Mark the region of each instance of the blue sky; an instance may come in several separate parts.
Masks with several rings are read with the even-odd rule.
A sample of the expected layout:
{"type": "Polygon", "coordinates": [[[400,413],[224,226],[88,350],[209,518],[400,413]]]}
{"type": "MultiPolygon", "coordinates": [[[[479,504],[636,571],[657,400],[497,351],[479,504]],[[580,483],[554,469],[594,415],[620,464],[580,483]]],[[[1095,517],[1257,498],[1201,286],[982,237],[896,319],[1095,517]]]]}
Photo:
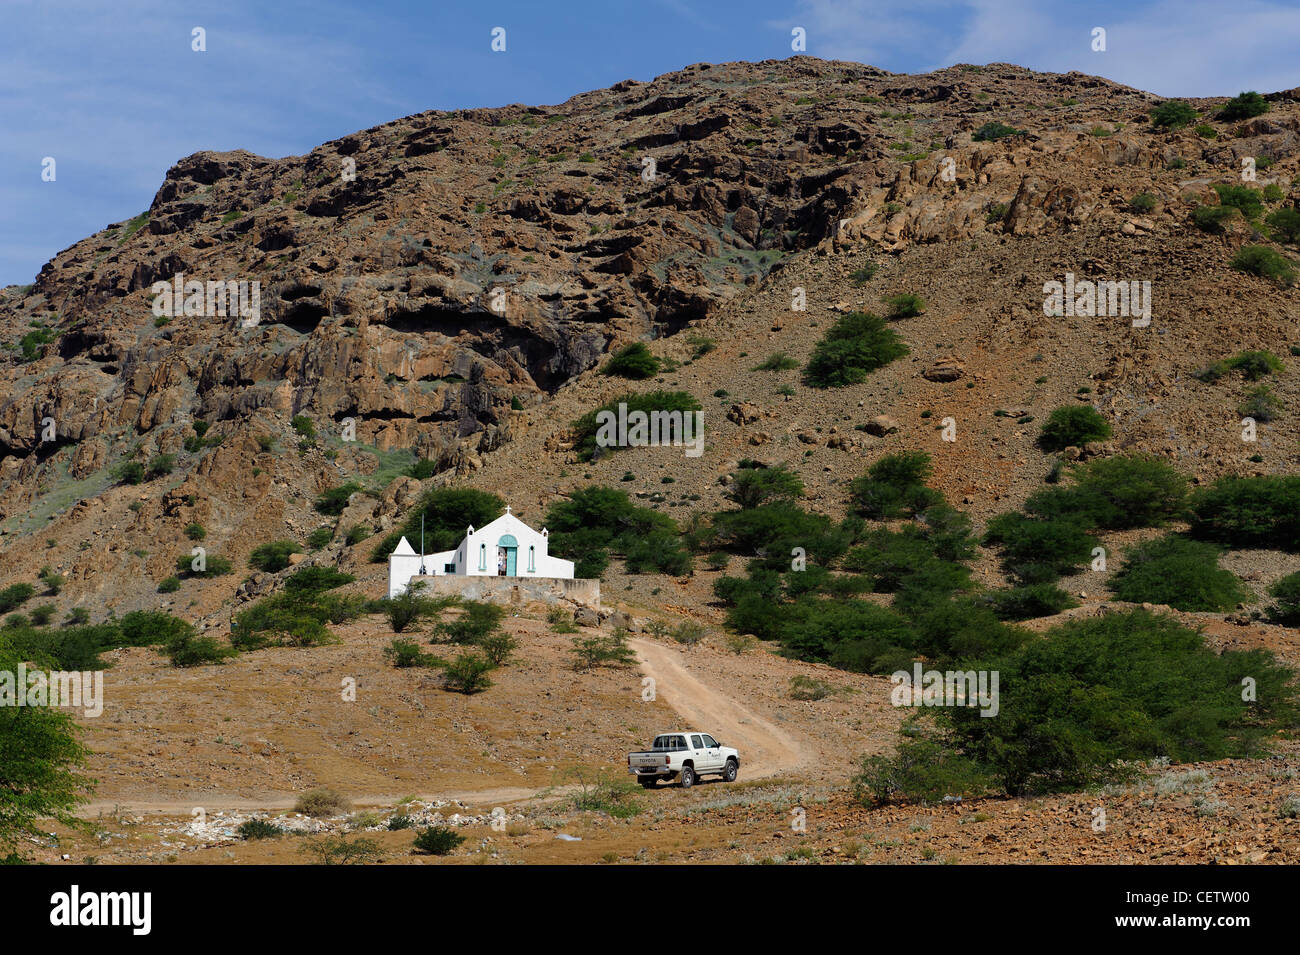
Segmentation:
{"type": "Polygon", "coordinates": [[[1081,70],[1166,95],[1232,95],[1244,89],[1275,90],[1300,86],[1300,3],[1295,0],[1104,0],[1089,3],[1012,0],[505,0],[452,3],[435,0],[215,0],[0,0],[0,285],[30,282],[46,259],[85,236],[146,209],[171,164],[196,150],[244,148],[272,158],[304,153],[322,142],[417,111],[521,103],[549,104],[629,77],[644,80],[700,61],[758,60],[790,56],[790,28],[804,26],[811,56],[859,61],[897,72],[921,72],[957,63],[1011,62],[1046,71],[1081,70]],[[1091,30],[1098,25],[1107,30],[1107,51],[1091,50],[1091,30]],[[491,30],[506,28],[506,52],[491,52],[491,30]],[[56,159],[56,181],[41,181],[43,158],[56,159]],[[206,52],[191,50],[191,30],[206,30],[206,52]]]}

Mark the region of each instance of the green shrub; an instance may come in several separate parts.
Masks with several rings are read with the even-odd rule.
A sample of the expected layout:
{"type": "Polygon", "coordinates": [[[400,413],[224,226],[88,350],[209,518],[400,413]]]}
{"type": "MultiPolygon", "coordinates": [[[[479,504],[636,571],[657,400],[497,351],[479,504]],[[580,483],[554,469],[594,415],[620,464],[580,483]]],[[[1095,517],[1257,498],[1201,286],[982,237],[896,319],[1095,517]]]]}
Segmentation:
{"type": "Polygon", "coordinates": [[[174,468],[176,455],[172,454],[161,454],[155,456],[150,460],[147,468],[145,477],[150,480],[170,474],[174,468]]]}
{"type": "Polygon", "coordinates": [[[1234,575],[1218,566],[1219,549],[1213,545],[1170,534],[1163,538],[1138,545],[1127,552],[1124,567],[1113,577],[1112,586],[1118,599],[1130,602],[1164,604],[1183,611],[1222,611],[1231,609],[1249,595],[1234,575]]]}
{"type": "Polygon", "coordinates": [[[986,546],[997,546],[1001,549],[1003,570],[1021,583],[1026,585],[1048,583],[1061,576],[1076,573],[1091,555],[1094,541],[1079,523],[1065,519],[1039,519],[1012,512],[999,515],[988,523],[982,543],[986,546]]]}
{"type": "Polygon", "coordinates": [[[631,573],[658,571],[680,575],[690,572],[691,559],[678,538],[678,527],[672,519],[651,509],[634,505],[625,491],[595,485],[573,491],[567,499],[551,505],[546,515],[546,524],[550,532],[549,547],[554,552],[582,555],[575,566],[577,577],[599,577],[607,565],[609,551],[625,554],[631,573]]]}
{"type": "Polygon", "coordinates": [[[1267,351],[1243,351],[1229,358],[1225,363],[1227,370],[1232,371],[1240,371],[1248,381],[1254,381],[1284,371],[1284,365],[1278,357],[1267,351]]]}
{"type": "Polygon", "coordinates": [[[1237,251],[1230,263],[1232,268],[1272,281],[1284,287],[1294,284],[1296,280],[1296,270],[1287,259],[1275,250],[1265,246],[1255,245],[1246,245],[1237,251]]]}
{"type": "Polygon", "coordinates": [[[280,827],[266,820],[250,819],[240,825],[235,832],[244,840],[256,840],[279,837],[285,831],[280,827]]]}
{"type": "Polygon", "coordinates": [[[1292,551],[1300,550],[1300,476],[1267,476],[1245,478],[1225,477],[1192,495],[1191,506],[1193,516],[1192,531],[1197,537],[1218,542],[1234,548],[1275,548],[1292,551]]]}
{"type": "MultiPolygon", "coordinates": [[[[686,415],[702,409],[700,403],[687,392],[657,390],[641,394],[624,394],[587,413],[572,423],[577,454],[580,461],[590,461],[598,454],[610,453],[621,448],[617,443],[598,444],[598,438],[604,430],[599,422],[602,412],[608,412],[617,418],[620,404],[626,405],[629,433],[633,428],[632,417],[635,412],[645,413],[648,421],[671,421],[681,417],[683,423],[686,415]]],[[[681,441],[681,433],[663,434],[657,437],[681,441]]],[[[647,428],[647,439],[652,436],[647,428]]]]}
{"type": "Polygon", "coordinates": [[[365,525],[355,525],[348,530],[345,539],[346,546],[355,546],[372,535],[372,529],[365,525]]]}
{"type": "Polygon", "coordinates": [[[885,304],[889,306],[888,317],[893,319],[904,318],[914,318],[925,313],[925,300],[918,295],[914,295],[908,292],[897,295],[892,295],[885,299],[885,304]]]}
{"type": "Polygon", "coordinates": [[[413,844],[416,851],[427,854],[438,856],[448,855],[464,842],[465,838],[446,826],[434,826],[422,830],[416,837],[413,844]]]}
{"type": "Polygon", "coordinates": [[[1170,100],[1157,105],[1151,112],[1152,121],[1155,126],[1166,129],[1175,129],[1185,127],[1195,120],[1197,116],[1196,110],[1187,102],[1179,100],[1170,100]]]}
{"type": "Polygon", "coordinates": [[[422,619],[432,616],[447,604],[425,595],[423,585],[415,584],[407,587],[400,595],[391,598],[386,602],[385,613],[394,632],[401,633],[422,619]]]}
{"type": "Polygon", "coordinates": [[[44,627],[48,625],[55,614],[57,609],[54,605],[50,604],[32,608],[30,611],[31,622],[36,626],[44,627]]]}
{"type": "Polygon", "coordinates": [[[1200,230],[1214,234],[1219,234],[1223,232],[1226,224],[1229,220],[1239,215],[1239,210],[1227,205],[1197,205],[1192,212],[1192,221],[1200,230]]]}
{"type": "Polygon", "coordinates": [[[1263,651],[1216,653],[1200,635],[1167,617],[1136,611],[1065,623],[1003,658],[983,664],[1000,671],[1000,709],[997,719],[982,718],[978,710],[956,707],[942,713],[955,731],[956,751],[986,766],[1010,795],[1075,788],[1118,775],[1118,760],[1145,760],[1161,756],[1177,761],[1201,761],[1257,753],[1280,722],[1294,718],[1294,689],[1286,684],[1292,675],[1263,651]],[[1245,675],[1255,679],[1259,695],[1252,703],[1242,699],[1241,685],[1245,675]]]}
{"type": "Polygon", "coordinates": [[[1272,622],[1288,626],[1300,626],[1300,571],[1281,578],[1272,585],[1268,594],[1277,600],[1268,610],[1269,617],[1272,622]]]}
{"type": "Polygon", "coordinates": [[[410,668],[434,665],[435,658],[424,653],[415,641],[395,637],[383,651],[384,659],[395,668],[410,668]]]}
{"type": "Polygon", "coordinates": [[[651,354],[644,342],[634,342],[616,352],[601,370],[601,374],[636,380],[644,380],[655,376],[660,371],[661,361],[651,354]]]}
{"type": "Polygon", "coordinates": [[[205,539],[207,535],[205,528],[200,523],[191,523],[185,529],[185,534],[190,540],[197,541],[201,541],[205,539]]]}
{"type": "Polygon", "coordinates": [[[1086,443],[1105,440],[1111,437],[1112,431],[1110,423],[1090,405],[1067,405],[1054,409],[1041,429],[1039,443],[1047,451],[1060,451],[1070,446],[1082,446],[1086,443]]]}
{"type": "Polygon", "coordinates": [[[358,482],[350,481],[342,485],[330,489],[321,494],[314,503],[315,509],[322,514],[336,517],[342,514],[345,509],[352,494],[362,490],[362,486],[358,482]]]}
{"type": "Polygon", "coordinates": [[[326,546],[331,542],[333,535],[333,531],[327,527],[318,527],[309,534],[306,541],[307,547],[311,550],[318,550],[326,546]]]}
{"type": "Polygon", "coordinates": [[[1094,459],[1072,470],[1073,486],[1069,488],[1055,487],[1035,493],[1026,501],[1025,510],[1036,516],[1051,520],[1068,520],[1089,528],[1124,529],[1161,526],[1184,515],[1188,488],[1186,477],[1162,459],[1147,454],[1094,459]]]}
{"type": "Polygon", "coordinates": [[[1238,414],[1244,417],[1249,417],[1258,422],[1265,423],[1272,421],[1282,409],[1281,402],[1267,385],[1261,385],[1248,392],[1246,398],[1238,407],[1238,414]]]}
{"type": "Polygon", "coordinates": [[[350,839],[340,835],[311,840],[304,844],[303,851],[314,857],[320,865],[371,865],[384,862],[384,850],[381,844],[372,838],[362,837],[350,839]]]}
{"type": "Polygon", "coordinates": [[[1252,91],[1248,91],[1239,94],[1228,101],[1219,113],[1219,119],[1227,121],[1232,121],[1251,118],[1261,115],[1269,110],[1270,106],[1260,93],[1252,91]]]}
{"type": "Polygon", "coordinates": [[[111,472],[112,476],[121,483],[135,485],[143,483],[145,476],[145,467],[137,461],[124,461],[115,466],[111,472]]]}
{"type": "Polygon", "coordinates": [[[133,611],[124,615],[118,622],[121,644],[125,646],[156,646],[169,644],[173,641],[194,634],[194,628],[187,622],[162,611],[133,611]]]}
{"type": "Polygon", "coordinates": [[[628,666],[635,662],[635,655],[627,643],[628,635],[626,630],[618,628],[607,634],[601,633],[588,637],[578,636],[573,639],[574,669],[587,670],[601,666],[628,666]]]}
{"type": "Polygon", "coordinates": [[[802,496],[804,486],[799,476],[783,465],[770,468],[741,468],[736,471],[726,497],[742,508],[751,508],[777,500],[795,500],[802,496]]]}
{"type": "MultiPolygon", "coordinates": [[[[0,863],[21,861],[17,851],[34,843],[45,845],[49,838],[51,819],[74,827],[80,824],[73,811],[93,782],[81,774],[80,767],[89,754],[78,738],[78,729],[70,713],[48,706],[22,706],[0,705],[0,863]]],[[[32,655],[11,644],[9,634],[0,639],[0,672],[15,673],[20,662],[33,660],[32,655]]]]}
{"type": "Polygon", "coordinates": [[[298,434],[313,440],[316,436],[316,431],[314,423],[311,418],[305,415],[300,414],[294,416],[291,420],[291,425],[298,434]]]}
{"type": "Polygon", "coordinates": [[[0,614],[9,612],[19,606],[35,594],[35,589],[31,584],[21,583],[8,586],[0,591],[0,614]]]}
{"type": "Polygon", "coordinates": [[[902,739],[894,754],[863,757],[860,770],[851,780],[855,798],[865,805],[879,805],[891,802],[907,802],[940,803],[945,796],[968,798],[984,795],[994,787],[994,781],[974,761],[952,751],[950,747],[937,740],[923,739],[902,739]]]}
{"type": "Polygon", "coordinates": [[[1264,210],[1261,193],[1257,190],[1244,185],[1228,184],[1216,184],[1214,188],[1219,198],[1221,206],[1237,208],[1247,219],[1253,220],[1258,219],[1264,210]]]}
{"type": "Polygon", "coordinates": [[[352,582],[356,579],[351,575],[331,567],[317,566],[308,566],[297,571],[286,579],[284,585],[286,591],[305,591],[318,592],[332,589],[352,582]]]}
{"type": "Polygon", "coordinates": [[[443,675],[445,688],[451,691],[471,695],[481,692],[491,687],[492,683],[487,675],[493,668],[493,664],[487,659],[475,653],[463,653],[445,665],[443,675]]]}
{"type": "Polygon", "coordinates": [[[1288,207],[1274,211],[1264,219],[1271,231],[1272,236],[1279,242],[1295,243],[1300,242],[1300,210],[1288,207]]]}
{"type": "Polygon", "coordinates": [[[326,621],[340,623],[360,615],[364,611],[365,599],[359,595],[338,595],[318,590],[300,588],[281,592],[262,599],[234,616],[231,627],[230,642],[240,650],[252,650],[272,646],[309,647],[338,642],[325,625],[326,621]]]}
{"type": "Polygon", "coordinates": [[[1139,214],[1147,214],[1153,211],[1157,204],[1157,200],[1155,196],[1147,191],[1134,196],[1129,203],[1130,210],[1139,214]]]}
{"type": "Polygon", "coordinates": [[[941,494],[925,485],[931,474],[930,456],[926,452],[908,451],[882,457],[869,468],[867,473],[849,482],[850,499],[856,511],[864,517],[877,520],[893,519],[906,515],[911,517],[941,501],[941,494]]]}
{"type": "Polygon", "coordinates": [[[37,360],[44,355],[44,346],[54,342],[58,336],[54,330],[42,328],[37,328],[22,336],[19,342],[19,350],[22,362],[29,363],[37,360]]]}
{"type": "Polygon", "coordinates": [[[478,640],[481,651],[493,667],[505,666],[513,653],[519,646],[518,642],[507,633],[492,633],[478,640]]]}
{"type": "Polygon", "coordinates": [[[761,363],[754,367],[754,371],[786,371],[798,367],[798,361],[784,352],[779,351],[771,354],[761,363]]]}
{"type": "Polygon", "coordinates": [[[249,566],[271,573],[277,572],[290,566],[289,556],[301,552],[301,547],[293,541],[281,539],[260,545],[251,552],[248,560],[249,566]]]}
{"type": "Polygon", "coordinates": [[[174,667],[185,668],[207,664],[219,664],[238,655],[238,651],[235,647],[221,643],[212,637],[195,635],[191,632],[177,636],[166,644],[165,651],[174,667]]]}
{"type": "Polygon", "coordinates": [[[1042,583],[995,591],[989,594],[995,614],[1002,620],[1024,620],[1055,615],[1065,610],[1080,605],[1070,595],[1052,583],[1042,583]]]}
{"type": "Polygon", "coordinates": [[[463,644],[478,644],[497,629],[505,615],[504,608],[496,604],[477,601],[464,601],[460,603],[461,613],[455,620],[442,622],[435,628],[435,632],[448,642],[463,644]]]}
{"type": "Polygon", "coordinates": [[[872,372],[907,354],[909,350],[883,318],[869,313],[855,312],[840,317],[816,346],[804,371],[804,382],[812,387],[823,388],[840,387],[860,383],[872,372]]]}
{"type": "Polygon", "coordinates": [[[976,142],[995,141],[1009,136],[1022,135],[1026,132],[997,121],[990,121],[977,129],[972,135],[972,140],[976,142]]]}

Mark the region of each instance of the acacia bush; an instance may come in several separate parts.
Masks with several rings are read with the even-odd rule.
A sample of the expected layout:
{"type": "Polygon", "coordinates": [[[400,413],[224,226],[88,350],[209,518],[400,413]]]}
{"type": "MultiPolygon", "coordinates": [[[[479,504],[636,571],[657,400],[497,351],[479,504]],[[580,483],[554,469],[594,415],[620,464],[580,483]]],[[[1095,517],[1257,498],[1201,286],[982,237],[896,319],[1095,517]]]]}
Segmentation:
{"type": "Polygon", "coordinates": [[[652,355],[644,342],[634,342],[617,351],[600,371],[604,375],[639,380],[651,378],[659,372],[661,365],[659,359],[652,355]]]}
{"type": "Polygon", "coordinates": [[[625,555],[629,573],[662,572],[681,576],[691,572],[693,561],[683,545],[677,524],[668,516],[632,503],[626,491],[593,485],[572,492],[567,499],[552,504],[546,514],[546,525],[549,531],[549,549],[555,552],[582,555],[575,568],[575,577],[598,577],[607,564],[611,552],[625,555]]]}
{"type": "Polygon", "coordinates": [[[1273,622],[1289,626],[1300,626],[1300,572],[1295,572],[1280,579],[1271,586],[1269,593],[1276,601],[1268,610],[1269,617],[1273,622]]]}
{"type": "MultiPolygon", "coordinates": [[[[625,405],[628,418],[635,412],[643,412],[650,421],[659,420],[670,420],[700,411],[703,407],[689,392],[657,390],[640,394],[632,393],[621,395],[587,413],[572,423],[575,449],[580,461],[591,461],[600,454],[610,453],[621,449],[618,444],[598,445],[597,438],[601,428],[598,419],[602,412],[608,412],[618,417],[620,403],[625,405]],[[654,416],[672,416],[658,418],[654,416]]],[[[680,440],[681,436],[673,425],[674,434],[661,436],[673,440],[680,440]]],[[[628,430],[632,432],[633,424],[629,419],[628,430]]]]}
{"type": "Polygon", "coordinates": [[[462,601],[458,603],[461,613],[456,618],[438,624],[434,631],[447,642],[463,644],[479,644],[498,629],[505,614],[504,608],[495,604],[477,601],[462,601]]]}
{"type": "Polygon", "coordinates": [[[1080,522],[1065,518],[1041,519],[1014,512],[997,515],[988,524],[981,543],[985,546],[997,546],[1001,552],[1003,570],[1022,585],[1049,583],[1062,576],[1077,572],[1090,556],[1095,543],[1080,522]]]}
{"type": "Polygon", "coordinates": [[[1046,451],[1060,451],[1071,446],[1081,446],[1090,442],[1107,440],[1112,434],[1111,424],[1095,409],[1089,405],[1066,405],[1054,409],[1040,431],[1039,445],[1046,451]]]}
{"type": "Polygon", "coordinates": [[[988,596],[995,615],[1001,620],[1024,620],[1055,615],[1065,610],[1079,605],[1078,601],[1053,583],[1041,583],[992,591],[988,596]]]}
{"type": "Polygon", "coordinates": [[[290,566],[289,558],[291,554],[300,553],[303,548],[292,540],[281,539],[261,544],[250,553],[248,560],[249,566],[271,573],[277,572],[290,566]]]}
{"type": "Polygon", "coordinates": [[[1234,269],[1267,279],[1285,288],[1296,283],[1297,271],[1289,260],[1275,250],[1266,246],[1256,245],[1244,245],[1234,255],[1229,265],[1234,269]]]}
{"type": "Polygon", "coordinates": [[[443,670],[444,687],[450,691],[471,695],[481,692],[491,687],[492,683],[487,674],[495,667],[490,660],[476,653],[463,653],[444,665],[443,670]]]}
{"type": "Polygon", "coordinates": [[[905,516],[913,516],[942,501],[941,494],[925,485],[931,475],[930,454],[918,451],[908,451],[882,457],[870,466],[866,474],[855,479],[850,484],[850,500],[858,514],[871,519],[887,520],[905,516]]]}
{"type": "Polygon", "coordinates": [[[1137,545],[1126,553],[1124,566],[1112,579],[1113,590],[1119,599],[1132,602],[1162,604],[1184,611],[1221,611],[1231,609],[1240,601],[1247,599],[1248,593],[1234,574],[1218,566],[1219,549],[1211,544],[1174,535],[1137,545]]]}
{"type": "Polygon", "coordinates": [[[936,800],[944,795],[978,795],[991,790],[1017,796],[1072,790],[1124,777],[1124,762],[1162,757],[1181,762],[1257,755],[1281,726],[1290,725],[1296,714],[1292,674],[1263,650],[1214,652],[1200,634],[1167,617],[1136,610],[1065,623],[1007,653],[967,663],[969,667],[999,672],[999,717],[983,718],[977,708],[943,707],[926,710],[924,728],[900,745],[898,755],[866,763],[858,793],[868,801],[936,800]],[[1242,680],[1248,676],[1257,681],[1257,699],[1242,700],[1242,680]]]}
{"type": "Polygon", "coordinates": [[[909,353],[908,347],[881,316],[863,312],[854,312],[841,317],[817,344],[804,371],[803,382],[811,387],[824,388],[841,387],[862,382],[872,372],[909,353]]]}
{"type": "Polygon", "coordinates": [[[1223,477],[1207,488],[1198,491],[1191,497],[1192,531],[1195,536],[1237,548],[1256,547],[1300,551],[1300,476],[1264,476],[1260,477],[1223,477]]]}
{"type": "Polygon", "coordinates": [[[1253,91],[1247,91],[1239,94],[1227,102],[1218,114],[1218,118],[1227,121],[1232,121],[1250,118],[1261,115],[1269,110],[1270,105],[1260,93],[1253,91]]]}
{"type": "Polygon", "coordinates": [[[1047,488],[1032,495],[1026,501],[1025,510],[1038,517],[1050,520],[1068,520],[1088,528],[1121,529],[1161,526],[1185,516],[1188,487],[1187,477],[1163,459],[1147,455],[1096,458],[1071,470],[1072,486],[1047,488]]]}
{"type": "Polygon", "coordinates": [[[1173,129],[1185,127],[1195,120],[1198,114],[1190,104],[1181,100],[1168,100],[1157,105],[1151,112],[1152,121],[1155,126],[1166,129],[1173,129]]]}
{"type": "Polygon", "coordinates": [[[415,851],[437,856],[446,856],[464,842],[465,838],[446,826],[434,826],[423,829],[416,837],[413,844],[415,851]]]}

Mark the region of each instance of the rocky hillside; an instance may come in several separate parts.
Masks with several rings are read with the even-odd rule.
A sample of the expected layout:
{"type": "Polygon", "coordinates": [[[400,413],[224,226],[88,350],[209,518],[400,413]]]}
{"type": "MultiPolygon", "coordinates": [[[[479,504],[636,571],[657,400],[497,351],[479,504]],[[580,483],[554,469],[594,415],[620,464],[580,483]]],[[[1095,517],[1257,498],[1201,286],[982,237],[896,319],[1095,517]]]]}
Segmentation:
{"type": "MultiPolygon", "coordinates": [[[[1117,445],[1169,455],[1195,476],[1295,470],[1298,430],[1284,410],[1251,447],[1237,439],[1239,386],[1193,381],[1196,369],[1244,348],[1286,353],[1300,341],[1298,292],[1228,267],[1235,249],[1264,237],[1241,216],[1212,233],[1192,224],[1192,209],[1219,201],[1213,185],[1241,184],[1242,159],[1254,159],[1272,210],[1300,201],[1300,90],[1269,94],[1267,114],[1234,123],[1212,119],[1222,100],[1192,101],[1206,127],[1153,128],[1154,96],[1081,74],[1040,74],[1009,65],[959,66],[919,77],[801,57],[753,64],[697,65],[644,84],[629,80],[558,105],[422,113],[325,144],[305,156],[271,160],[243,152],[194,154],[173,166],[146,213],[110,226],[51,259],[32,286],[7,288],[0,302],[0,581],[33,580],[43,565],[70,577],[60,603],[102,613],[158,603],[157,585],[192,546],[184,528],[203,524],[208,552],[232,559],[237,573],[192,583],[169,604],[194,616],[214,613],[232,598],[254,545],[326,526],[334,539],[318,558],[361,566],[373,541],[344,542],[353,525],[384,531],[419,489],[413,478],[393,478],[418,458],[432,460],[437,481],[469,479],[537,508],[585,475],[609,484],[633,464],[617,454],[584,472],[564,443],[567,422],[628,385],[592,373],[608,350],[641,338],[685,363],[658,386],[686,389],[705,402],[710,448],[698,462],[647,450],[663,473],[638,472],[628,489],[665,497],[651,479],[681,480],[679,508],[717,507],[716,474],[747,453],[797,465],[819,504],[834,510],[836,488],[882,452],[934,442],[937,421],[953,415],[962,436],[935,468],[941,485],[979,516],[1041,481],[1046,466],[1024,421],[1067,401],[1090,401],[1115,421],[1117,445]],[[797,377],[751,371],[771,351],[803,359],[836,315],[904,291],[926,298],[925,314],[899,323],[912,355],[859,386],[828,392],[799,387],[797,377]],[[1153,320],[1143,329],[1123,318],[1045,317],[1042,284],[1077,277],[1152,282],[1153,320]],[[156,315],[152,283],[184,280],[260,282],[260,315],[156,315]],[[354,479],[376,493],[334,522],[311,510],[314,495],[354,479]],[[874,436],[858,427],[882,414],[899,430],[874,436]],[[122,464],[143,466],[143,484],[121,483],[122,464]],[[1014,136],[974,136],[991,122],[1013,127],[1014,136]],[[808,310],[790,310],[801,288],[808,310]]],[[[1274,386],[1285,409],[1297,408],[1298,380],[1290,367],[1274,386]]]]}

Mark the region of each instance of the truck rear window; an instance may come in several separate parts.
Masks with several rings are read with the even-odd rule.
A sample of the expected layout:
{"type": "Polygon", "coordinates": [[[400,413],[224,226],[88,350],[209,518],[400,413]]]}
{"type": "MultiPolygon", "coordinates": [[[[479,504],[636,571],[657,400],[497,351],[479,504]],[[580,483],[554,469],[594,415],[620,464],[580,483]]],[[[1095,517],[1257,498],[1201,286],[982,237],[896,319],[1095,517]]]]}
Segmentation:
{"type": "Polygon", "coordinates": [[[678,751],[687,749],[685,738],[682,736],[670,736],[656,736],[652,745],[652,750],[659,751],[678,751]]]}

